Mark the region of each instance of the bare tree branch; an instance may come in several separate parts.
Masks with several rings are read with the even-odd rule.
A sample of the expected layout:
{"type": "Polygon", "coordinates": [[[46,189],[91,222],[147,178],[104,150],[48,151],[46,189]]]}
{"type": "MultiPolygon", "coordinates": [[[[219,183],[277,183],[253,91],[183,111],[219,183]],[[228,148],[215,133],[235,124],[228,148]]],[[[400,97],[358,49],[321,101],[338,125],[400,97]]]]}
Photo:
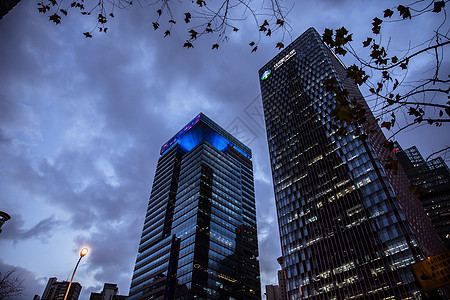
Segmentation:
{"type": "Polygon", "coordinates": [[[0,270],[0,300],[2,300],[8,297],[19,297],[23,292],[24,288],[23,284],[23,280],[16,274],[17,271],[14,267],[6,271],[0,270]]]}

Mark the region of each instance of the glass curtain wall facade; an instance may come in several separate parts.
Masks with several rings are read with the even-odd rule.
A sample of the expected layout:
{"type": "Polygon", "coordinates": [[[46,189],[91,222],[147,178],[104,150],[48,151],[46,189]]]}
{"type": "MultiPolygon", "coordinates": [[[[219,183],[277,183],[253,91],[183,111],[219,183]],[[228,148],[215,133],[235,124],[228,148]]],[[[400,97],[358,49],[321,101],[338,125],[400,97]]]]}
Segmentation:
{"type": "Polygon", "coordinates": [[[261,295],[260,287],[254,186],[250,148],[248,148],[203,114],[199,114],[161,148],[161,156],[158,162],[131,284],[129,299],[260,299],[261,295]]]}
{"type": "Polygon", "coordinates": [[[408,184],[406,176],[402,173],[396,177],[385,172],[382,165],[388,154],[381,145],[386,140],[379,127],[374,128],[374,133],[367,139],[359,139],[359,129],[349,124],[346,135],[340,137],[332,128],[331,110],[337,105],[334,96],[324,90],[323,80],[334,77],[341,86],[349,91],[349,95],[367,108],[367,119],[374,119],[355,84],[345,78],[346,69],[323,43],[320,36],[314,29],[310,28],[263,67],[260,71],[260,83],[265,117],[281,243],[289,299],[420,299],[421,295],[409,265],[428,255],[443,249],[420,204],[407,190],[408,184]]]}
{"type": "Polygon", "coordinates": [[[412,186],[420,187],[420,199],[432,223],[439,235],[445,246],[450,250],[450,171],[444,160],[440,157],[433,159],[429,161],[425,161],[416,146],[403,150],[398,143],[395,143],[396,157],[404,170],[412,186]]]}

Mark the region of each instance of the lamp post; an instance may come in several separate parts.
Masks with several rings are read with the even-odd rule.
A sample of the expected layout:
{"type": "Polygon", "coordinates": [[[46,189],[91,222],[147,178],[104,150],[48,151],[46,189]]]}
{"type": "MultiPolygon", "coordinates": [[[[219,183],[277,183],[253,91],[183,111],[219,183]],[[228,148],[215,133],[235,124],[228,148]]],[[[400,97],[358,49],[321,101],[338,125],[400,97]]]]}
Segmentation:
{"type": "Polygon", "coordinates": [[[83,256],[84,257],[88,252],[88,248],[83,248],[80,252],[80,257],[76,265],[72,275],[71,279],[69,283],[68,288],[65,295],[64,300],[66,300],[68,296],[73,279],[78,266],[83,256]]]}

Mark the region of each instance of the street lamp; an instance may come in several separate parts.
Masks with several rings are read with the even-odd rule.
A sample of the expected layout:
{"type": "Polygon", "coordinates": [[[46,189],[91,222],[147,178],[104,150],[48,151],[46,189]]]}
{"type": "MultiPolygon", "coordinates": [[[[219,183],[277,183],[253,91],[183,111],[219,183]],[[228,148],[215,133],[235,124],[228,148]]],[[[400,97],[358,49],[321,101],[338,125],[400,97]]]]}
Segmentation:
{"type": "Polygon", "coordinates": [[[84,257],[88,252],[88,248],[83,248],[80,252],[80,257],[76,265],[72,275],[71,279],[69,283],[68,288],[65,294],[64,300],[66,300],[68,296],[73,279],[78,266],[83,256],[84,257]]]}

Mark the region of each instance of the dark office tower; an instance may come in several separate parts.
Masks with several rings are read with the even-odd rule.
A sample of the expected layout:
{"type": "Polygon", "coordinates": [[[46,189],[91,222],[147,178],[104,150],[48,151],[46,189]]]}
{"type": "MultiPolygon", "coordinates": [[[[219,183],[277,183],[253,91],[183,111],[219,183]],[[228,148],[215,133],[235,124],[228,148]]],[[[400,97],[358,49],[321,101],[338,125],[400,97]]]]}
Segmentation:
{"type": "MultiPolygon", "coordinates": [[[[53,277],[49,279],[46,287],[41,298],[39,299],[46,300],[64,300],[65,295],[69,285],[69,282],[65,281],[61,282],[57,282],[57,278],[53,277]]],[[[81,292],[82,286],[77,282],[72,282],[67,298],[69,300],[77,300],[81,292]]]]}
{"type": "Polygon", "coordinates": [[[132,280],[129,299],[261,299],[260,286],[254,188],[251,155],[250,149],[204,115],[200,113],[161,148],[146,216],[132,280]]]}
{"type": "Polygon", "coordinates": [[[420,199],[426,211],[445,246],[450,250],[450,171],[444,160],[440,157],[433,159],[429,161],[425,161],[421,154],[415,146],[403,150],[397,142],[395,145],[396,157],[404,170],[412,186],[419,188],[420,199]]]}
{"type": "Polygon", "coordinates": [[[286,272],[288,299],[420,299],[421,295],[410,268],[411,264],[434,252],[439,252],[443,248],[418,199],[407,190],[409,182],[401,169],[396,176],[382,169],[388,152],[382,145],[386,139],[378,126],[374,127],[368,139],[360,138],[361,130],[353,124],[347,125],[347,131],[342,137],[333,130],[330,113],[336,106],[335,96],[324,89],[324,80],[334,78],[341,88],[347,89],[350,97],[366,108],[368,120],[376,123],[357,87],[346,76],[346,69],[324,44],[316,31],[311,27],[260,70],[260,81],[268,140],[283,258],[283,268],[286,272]]]}

